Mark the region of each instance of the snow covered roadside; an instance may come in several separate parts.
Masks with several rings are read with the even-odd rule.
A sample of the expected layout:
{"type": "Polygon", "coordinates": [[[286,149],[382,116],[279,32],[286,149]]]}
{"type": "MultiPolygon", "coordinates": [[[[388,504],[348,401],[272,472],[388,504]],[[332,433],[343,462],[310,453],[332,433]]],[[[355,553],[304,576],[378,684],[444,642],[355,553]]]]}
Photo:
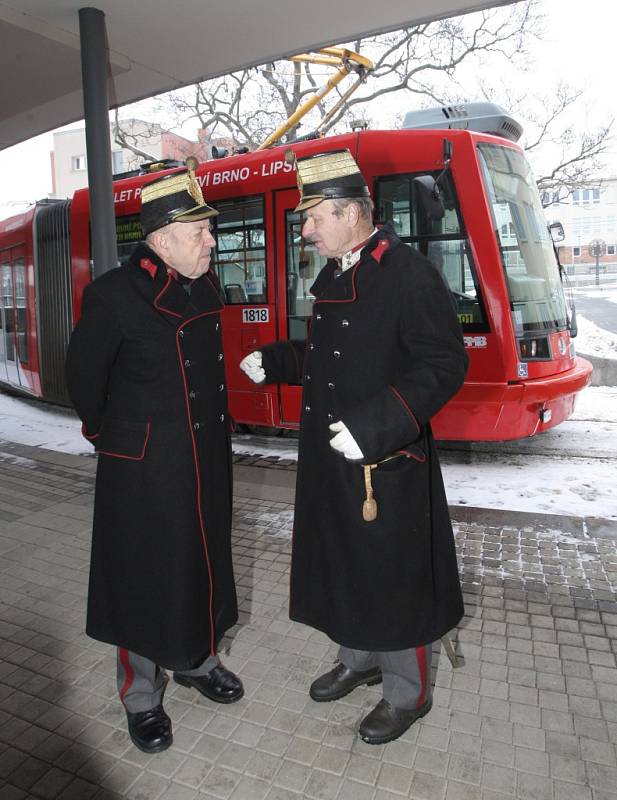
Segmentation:
{"type": "Polygon", "coordinates": [[[578,334],[574,341],[577,352],[584,356],[585,354],[602,358],[606,358],[617,359],[617,335],[605,330],[583,316],[577,313],[578,334]]]}
{"type": "MultiPolygon", "coordinates": [[[[579,516],[599,516],[617,521],[617,387],[588,387],[580,396],[572,419],[545,434],[520,443],[494,444],[489,452],[478,449],[467,452],[461,464],[461,453],[442,452],[443,472],[449,504],[579,516]]],[[[79,422],[72,411],[0,394],[0,440],[41,447],[61,452],[92,455],[92,446],[81,437],[79,422]]],[[[296,441],[290,438],[274,439],[241,436],[234,439],[234,452],[293,460],[297,458],[296,441]]]]}

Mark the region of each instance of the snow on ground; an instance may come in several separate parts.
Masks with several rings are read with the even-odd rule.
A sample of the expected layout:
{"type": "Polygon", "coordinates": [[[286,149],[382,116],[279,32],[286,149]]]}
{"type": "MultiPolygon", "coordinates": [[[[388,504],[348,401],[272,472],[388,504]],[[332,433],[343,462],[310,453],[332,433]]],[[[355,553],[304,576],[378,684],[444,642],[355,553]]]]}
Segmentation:
{"type": "MultiPolygon", "coordinates": [[[[575,413],[571,420],[533,439],[518,443],[491,444],[490,450],[478,448],[465,453],[461,464],[461,452],[442,452],[442,464],[449,504],[581,516],[599,516],[617,520],[617,483],[615,479],[617,459],[617,387],[589,387],[580,394],[575,413]]],[[[79,422],[72,411],[10,396],[0,392],[0,439],[75,454],[92,454],[92,447],[81,435],[79,422]]],[[[277,439],[242,436],[234,438],[234,452],[296,460],[296,440],[288,437],[277,439]]]]}
{"type": "Polygon", "coordinates": [[[580,296],[605,299],[613,303],[617,303],[617,286],[613,285],[600,285],[599,287],[591,286],[575,289],[574,294],[575,298],[580,296]]]}
{"type": "Polygon", "coordinates": [[[596,516],[615,520],[617,533],[617,489],[615,481],[615,460],[578,458],[568,459],[541,456],[517,455],[501,458],[491,454],[481,459],[477,457],[470,464],[453,464],[442,458],[442,469],[449,504],[576,516],[596,516]]]}
{"type": "Polygon", "coordinates": [[[93,454],[93,447],[81,434],[81,424],[72,410],[15,397],[0,391],[0,439],[21,444],[41,447],[56,451],[80,455],[93,454]]]}
{"type": "Polygon", "coordinates": [[[577,313],[578,335],[574,341],[577,352],[601,358],[608,358],[617,359],[617,335],[605,330],[583,316],[577,313]]]}

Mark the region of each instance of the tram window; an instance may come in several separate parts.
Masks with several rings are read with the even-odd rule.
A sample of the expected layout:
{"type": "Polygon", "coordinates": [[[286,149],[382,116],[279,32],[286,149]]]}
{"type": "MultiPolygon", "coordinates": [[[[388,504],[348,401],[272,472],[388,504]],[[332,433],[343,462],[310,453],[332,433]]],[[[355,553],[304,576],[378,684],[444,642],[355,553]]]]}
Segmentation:
{"type": "Polygon", "coordinates": [[[304,214],[288,211],[286,215],[286,248],[287,254],[286,267],[288,338],[302,340],[307,338],[308,322],[311,317],[314,298],[310,292],[310,288],[314,282],[319,272],[326,263],[327,259],[319,255],[314,246],[305,241],[301,235],[301,230],[304,223],[304,214]]]}
{"type": "Polygon", "coordinates": [[[15,361],[14,330],[14,306],[13,293],[12,270],[10,263],[2,263],[2,285],[1,290],[4,321],[5,345],[5,356],[7,361],[15,361]]]}
{"type": "Polygon", "coordinates": [[[522,154],[511,148],[483,143],[478,145],[481,170],[491,207],[494,228],[500,249],[508,287],[513,321],[517,333],[541,329],[562,328],[566,325],[566,306],[558,269],[536,185],[528,163],[522,154]]]}
{"type": "Polygon", "coordinates": [[[6,328],[5,294],[5,269],[10,270],[10,265],[7,260],[8,254],[3,254],[0,257],[0,279],[1,283],[0,292],[0,362],[4,362],[6,350],[5,332],[6,328]]]}
{"type": "MultiPolygon", "coordinates": [[[[377,178],[375,194],[378,221],[391,221],[401,240],[415,247],[428,257],[441,273],[449,287],[457,309],[458,318],[465,332],[485,332],[489,331],[482,295],[451,176],[447,174],[441,178],[440,185],[445,211],[443,219],[439,220],[430,219],[425,212],[413,181],[417,174],[400,174],[377,178]]],[[[437,177],[438,172],[434,172],[432,177],[437,177]]]]}
{"type": "Polygon", "coordinates": [[[19,359],[22,364],[27,363],[28,359],[27,336],[26,284],[25,266],[23,257],[14,261],[15,299],[15,322],[17,353],[19,359]]]}
{"type": "Polygon", "coordinates": [[[263,198],[254,196],[215,204],[220,214],[212,219],[216,244],[214,255],[214,266],[224,291],[227,304],[267,303],[266,249],[263,198]]]}
{"type": "Polygon", "coordinates": [[[130,257],[137,244],[144,241],[144,238],[140,222],[140,214],[134,214],[116,218],[116,229],[118,260],[120,266],[124,266],[130,257]]]}

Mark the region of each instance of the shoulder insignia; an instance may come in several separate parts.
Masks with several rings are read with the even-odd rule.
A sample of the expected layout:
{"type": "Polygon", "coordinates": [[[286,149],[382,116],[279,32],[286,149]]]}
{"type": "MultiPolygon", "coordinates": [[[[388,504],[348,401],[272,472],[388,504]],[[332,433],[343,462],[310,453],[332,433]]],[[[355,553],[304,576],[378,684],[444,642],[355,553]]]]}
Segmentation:
{"type": "Polygon", "coordinates": [[[371,257],[378,263],[380,263],[381,259],[386,251],[389,249],[390,245],[389,241],[385,238],[381,238],[378,242],[374,249],[370,253],[371,257]]]}
{"type": "Polygon", "coordinates": [[[154,279],[156,275],[158,267],[148,258],[141,258],[139,264],[139,266],[143,269],[148,272],[151,278],[154,279]]]}

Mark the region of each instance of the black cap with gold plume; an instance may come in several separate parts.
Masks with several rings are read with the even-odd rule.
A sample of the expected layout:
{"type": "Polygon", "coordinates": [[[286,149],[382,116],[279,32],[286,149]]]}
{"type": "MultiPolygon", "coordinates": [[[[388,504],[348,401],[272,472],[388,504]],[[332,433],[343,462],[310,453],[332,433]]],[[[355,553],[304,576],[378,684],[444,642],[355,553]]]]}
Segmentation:
{"type": "Polygon", "coordinates": [[[370,192],[360,171],[349,150],[343,149],[314,155],[303,158],[295,158],[293,151],[287,151],[284,158],[295,165],[301,198],[294,211],[306,210],[328,199],[349,198],[370,198],[370,192]]]}
{"type": "Polygon", "coordinates": [[[141,224],[145,235],[174,222],[191,222],[207,218],[218,214],[217,210],[206,204],[200,187],[195,177],[194,168],[198,165],[195,157],[190,157],[189,169],[187,169],[159,178],[144,186],[141,193],[142,206],[141,211],[141,224]]]}

